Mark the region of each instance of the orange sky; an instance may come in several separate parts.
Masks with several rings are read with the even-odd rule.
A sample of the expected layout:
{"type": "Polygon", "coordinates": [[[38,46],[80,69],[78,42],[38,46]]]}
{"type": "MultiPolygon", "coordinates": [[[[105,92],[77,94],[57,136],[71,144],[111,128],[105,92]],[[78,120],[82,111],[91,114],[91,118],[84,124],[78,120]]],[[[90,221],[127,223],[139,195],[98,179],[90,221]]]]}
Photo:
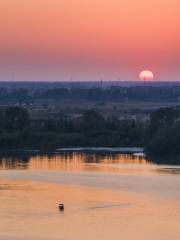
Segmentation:
{"type": "Polygon", "coordinates": [[[15,76],[16,80],[68,80],[71,78],[75,80],[98,80],[100,77],[107,80],[115,80],[119,78],[122,80],[137,80],[140,71],[147,68],[153,71],[158,80],[179,80],[180,68],[180,1],[176,0],[63,0],[2,0],[0,3],[0,27],[1,31],[0,42],[0,67],[1,75],[0,80],[11,80],[12,76],[15,76]]]}

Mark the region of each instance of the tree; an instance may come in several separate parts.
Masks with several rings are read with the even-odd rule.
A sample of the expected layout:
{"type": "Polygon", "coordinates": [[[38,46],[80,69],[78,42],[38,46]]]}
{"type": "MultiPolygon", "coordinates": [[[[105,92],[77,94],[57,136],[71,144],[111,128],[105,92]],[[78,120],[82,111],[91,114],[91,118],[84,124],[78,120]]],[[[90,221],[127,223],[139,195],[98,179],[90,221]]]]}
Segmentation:
{"type": "Polygon", "coordinates": [[[103,129],[104,127],[105,121],[102,115],[98,112],[94,110],[88,110],[84,112],[82,118],[82,129],[86,131],[98,131],[103,129]]]}
{"type": "Polygon", "coordinates": [[[146,147],[146,152],[151,155],[164,156],[179,155],[180,153],[179,143],[180,141],[180,122],[177,122],[172,125],[167,126],[160,128],[152,139],[146,147]]]}
{"type": "Polygon", "coordinates": [[[19,107],[9,107],[5,109],[4,109],[1,121],[5,122],[4,123],[5,129],[8,131],[21,131],[27,128],[28,128],[29,124],[29,116],[27,110],[23,108],[19,107]]]}
{"type": "Polygon", "coordinates": [[[152,113],[150,120],[149,132],[151,136],[152,135],[155,134],[160,127],[172,125],[176,120],[177,119],[179,114],[177,110],[174,108],[161,108],[156,111],[152,113]]]}

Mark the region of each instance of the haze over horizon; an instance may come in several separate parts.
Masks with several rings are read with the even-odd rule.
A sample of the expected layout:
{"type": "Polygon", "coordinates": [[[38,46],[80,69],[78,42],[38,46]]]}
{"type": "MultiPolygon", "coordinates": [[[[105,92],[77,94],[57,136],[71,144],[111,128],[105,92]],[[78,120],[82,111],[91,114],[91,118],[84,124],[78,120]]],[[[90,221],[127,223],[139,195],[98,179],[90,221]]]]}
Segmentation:
{"type": "Polygon", "coordinates": [[[155,76],[155,80],[162,81],[178,81],[180,74],[180,3],[175,0],[151,0],[146,1],[140,0],[114,0],[110,1],[102,0],[33,0],[29,1],[23,0],[7,0],[0,2],[0,26],[1,30],[0,47],[0,81],[9,81],[13,79],[19,81],[31,81],[35,80],[40,81],[79,81],[120,80],[138,80],[139,73],[145,69],[151,70],[155,76]]]}

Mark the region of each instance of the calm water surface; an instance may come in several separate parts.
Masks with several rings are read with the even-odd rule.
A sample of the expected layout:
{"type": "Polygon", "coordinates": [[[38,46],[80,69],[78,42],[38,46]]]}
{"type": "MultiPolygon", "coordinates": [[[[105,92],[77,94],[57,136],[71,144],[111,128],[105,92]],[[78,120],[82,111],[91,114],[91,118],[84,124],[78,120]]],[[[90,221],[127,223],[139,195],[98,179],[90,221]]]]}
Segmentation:
{"type": "Polygon", "coordinates": [[[80,152],[63,152],[46,155],[30,154],[25,153],[17,154],[5,154],[0,156],[0,239],[26,239],[39,240],[43,239],[47,240],[62,239],[72,240],[91,239],[95,240],[106,239],[131,239],[146,240],[155,239],[159,240],[180,239],[180,230],[179,226],[180,218],[180,167],[177,165],[160,165],[147,160],[142,157],[134,156],[132,154],[80,152]],[[65,206],[65,212],[59,212],[57,207],[59,202],[64,202],[65,206]]]}

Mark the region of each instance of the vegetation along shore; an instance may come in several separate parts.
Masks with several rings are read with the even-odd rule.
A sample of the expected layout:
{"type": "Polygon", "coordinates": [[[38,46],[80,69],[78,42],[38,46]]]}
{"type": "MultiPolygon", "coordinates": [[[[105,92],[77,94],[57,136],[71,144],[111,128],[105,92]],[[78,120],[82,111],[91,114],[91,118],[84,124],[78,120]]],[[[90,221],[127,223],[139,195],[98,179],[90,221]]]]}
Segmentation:
{"type": "Polygon", "coordinates": [[[180,149],[178,145],[180,140],[180,128],[179,111],[175,108],[161,108],[153,112],[150,117],[150,120],[145,122],[140,120],[125,119],[121,120],[113,116],[110,118],[104,118],[101,113],[95,110],[90,110],[84,111],[80,117],[75,119],[70,119],[65,116],[61,116],[57,119],[49,118],[46,122],[42,121],[35,122],[30,119],[28,110],[21,107],[2,107],[0,110],[0,149],[29,149],[52,150],[59,148],[74,147],[144,147],[146,154],[159,155],[176,155],[180,154],[180,149]]]}

